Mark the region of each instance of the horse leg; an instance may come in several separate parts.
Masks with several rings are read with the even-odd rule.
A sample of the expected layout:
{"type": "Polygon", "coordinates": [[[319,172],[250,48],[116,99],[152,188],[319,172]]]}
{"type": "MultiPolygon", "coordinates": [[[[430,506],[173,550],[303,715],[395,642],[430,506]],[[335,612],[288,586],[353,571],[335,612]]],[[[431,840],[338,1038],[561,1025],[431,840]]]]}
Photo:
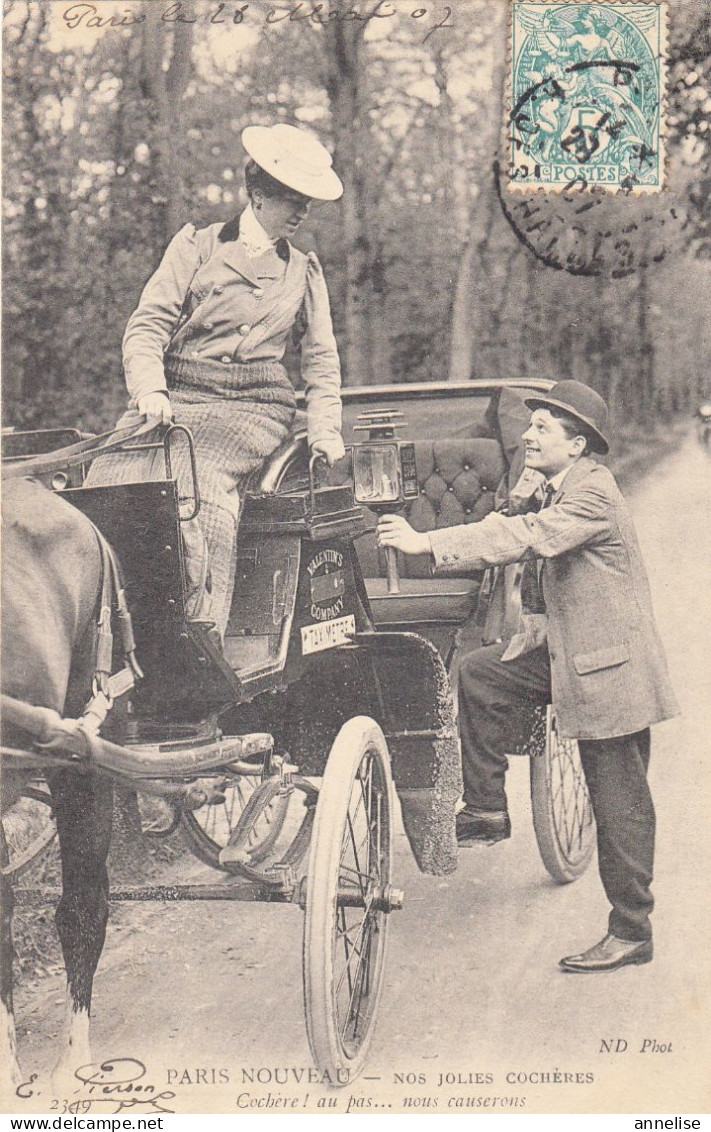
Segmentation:
{"type": "Polygon", "coordinates": [[[93,774],[67,773],[53,777],[50,783],[56,813],[62,868],[62,896],[56,910],[55,917],[67,975],[67,993],[64,1032],[60,1056],[51,1077],[55,1086],[74,1079],[75,1070],[92,1062],[89,1035],[89,1024],[93,979],[103,947],[108,917],[108,899],[109,887],[107,863],[111,832],[113,790],[110,781],[93,774]]]}
{"type": "MultiPolygon", "coordinates": [[[[22,1080],[17,1054],[13,1006],[13,955],[12,922],[14,906],[14,897],[11,879],[2,872],[0,876],[0,1009],[2,1013],[0,1041],[0,1090],[3,1095],[12,1095],[22,1080]]],[[[3,869],[9,864],[9,854],[4,831],[0,823],[0,863],[3,869]]]]}

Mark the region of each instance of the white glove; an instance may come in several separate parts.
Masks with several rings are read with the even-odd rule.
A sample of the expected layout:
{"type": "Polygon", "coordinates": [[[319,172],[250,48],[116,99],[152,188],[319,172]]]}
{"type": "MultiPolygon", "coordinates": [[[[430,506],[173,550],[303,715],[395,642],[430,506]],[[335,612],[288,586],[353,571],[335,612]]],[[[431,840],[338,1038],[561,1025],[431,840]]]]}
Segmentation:
{"type": "Polygon", "coordinates": [[[137,402],[137,408],[138,412],[145,415],[150,419],[155,419],[157,423],[168,424],[173,420],[173,410],[167,393],[157,391],[145,395],[139,398],[137,402]]]}
{"type": "Polygon", "coordinates": [[[311,456],[318,455],[324,456],[330,468],[339,460],[343,458],[345,454],[345,449],[341,435],[335,435],[330,437],[317,440],[311,445],[311,456]]]}

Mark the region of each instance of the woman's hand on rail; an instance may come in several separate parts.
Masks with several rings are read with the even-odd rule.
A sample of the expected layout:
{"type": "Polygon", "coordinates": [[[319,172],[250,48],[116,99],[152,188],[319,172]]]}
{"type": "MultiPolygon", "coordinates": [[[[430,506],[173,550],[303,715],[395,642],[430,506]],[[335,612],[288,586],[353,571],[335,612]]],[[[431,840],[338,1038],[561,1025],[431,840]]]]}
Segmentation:
{"type": "Polygon", "coordinates": [[[145,415],[150,419],[154,419],[157,423],[170,424],[173,419],[173,410],[167,393],[157,391],[145,395],[139,398],[137,402],[137,408],[138,412],[145,415]]]}
{"type": "Polygon", "coordinates": [[[339,460],[343,458],[345,454],[345,448],[341,437],[337,435],[332,437],[316,440],[311,446],[311,456],[319,455],[324,457],[330,468],[339,460]]]}

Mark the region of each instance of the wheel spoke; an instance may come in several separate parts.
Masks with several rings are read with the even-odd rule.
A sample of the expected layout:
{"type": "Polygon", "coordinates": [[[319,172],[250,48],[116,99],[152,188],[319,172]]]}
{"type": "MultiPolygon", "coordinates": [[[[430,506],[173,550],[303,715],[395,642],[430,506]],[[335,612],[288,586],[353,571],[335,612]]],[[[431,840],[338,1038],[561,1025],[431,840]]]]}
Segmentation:
{"type": "Polygon", "coordinates": [[[556,744],[551,757],[551,779],[555,778],[555,787],[551,781],[551,805],[562,848],[568,858],[575,851],[580,852],[587,827],[590,823],[591,817],[587,787],[581,765],[576,755],[576,750],[569,741],[561,740],[553,730],[550,740],[556,744]]]}
{"type": "Polygon", "coordinates": [[[360,1070],[371,1038],[382,982],[388,915],[381,895],[390,881],[391,854],[390,777],[389,762],[384,738],[375,721],[356,718],[345,724],[335,742],[326,767],[315,818],[307,884],[305,947],[305,998],[310,1044],[318,1065],[337,1071],[347,1067],[353,1075],[360,1070]]]}
{"type": "MultiPolygon", "coordinates": [[[[364,784],[361,764],[357,778],[360,788],[354,813],[350,814],[350,806],[347,819],[349,838],[355,864],[355,871],[359,878],[359,884],[363,898],[365,898],[365,889],[359,877],[369,875],[369,862],[370,826],[367,796],[370,792],[372,783],[372,759],[368,759],[367,776],[364,784]],[[365,819],[366,831],[360,842],[356,844],[355,824],[361,811],[362,808],[365,819]],[[361,852],[365,846],[366,852],[366,871],[362,869],[360,863],[361,852]]],[[[343,847],[341,855],[341,865],[343,865],[343,858],[347,850],[347,842],[343,847]]]]}
{"type": "MultiPolygon", "coordinates": [[[[352,994],[351,971],[351,962],[354,955],[361,956],[360,945],[365,932],[368,920],[368,912],[358,924],[349,928],[344,926],[338,934],[343,938],[346,957],[344,969],[336,985],[335,993],[338,994],[342,986],[344,977],[348,977],[349,994],[352,994]],[[357,927],[357,934],[355,940],[349,939],[348,933],[354,931],[357,927]]],[[[345,924],[345,908],[339,909],[343,915],[341,923],[345,924]]]]}
{"type": "Polygon", "coordinates": [[[551,712],[548,720],[542,759],[531,760],[531,780],[535,830],[544,864],[555,880],[563,884],[575,879],[586,867],[593,849],[593,833],[594,823],[587,785],[577,742],[561,737],[558,732],[555,714],[551,712]]]}
{"type": "MultiPolygon", "coordinates": [[[[349,814],[347,821],[347,825],[349,838],[351,842],[355,864],[355,868],[351,870],[357,878],[361,896],[365,899],[365,887],[363,883],[363,877],[367,878],[367,874],[363,873],[360,867],[358,851],[355,841],[355,837],[352,820],[349,814]]],[[[340,866],[343,867],[343,862],[340,866]]]]}
{"type": "Polygon", "coordinates": [[[343,1041],[350,1027],[356,1037],[362,1000],[368,993],[369,970],[370,966],[369,957],[373,933],[376,929],[366,887],[378,879],[377,873],[381,857],[382,837],[381,808],[382,794],[374,785],[373,761],[370,757],[365,775],[362,762],[357,779],[361,789],[354,813],[348,815],[348,838],[343,848],[343,854],[350,846],[356,865],[356,869],[342,861],[339,867],[340,881],[355,878],[366,905],[366,913],[360,921],[348,927],[345,908],[341,908],[341,928],[339,933],[343,938],[345,953],[345,966],[336,985],[335,994],[337,998],[347,978],[348,1000],[347,1008],[340,1031],[343,1041]],[[365,827],[362,838],[356,843],[355,823],[360,813],[365,827]],[[359,866],[364,855],[366,872],[359,866]],[[355,931],[355,938],[350,938],[355,931]]]}
{"type": "Polygon", "coordinates": [[[341,1039],[345,1039],[349,1026],[352,1026],[353,1037],[357,1038],[361,1004],[369,992],[368,988],[365,984],[370,970],[370,959],[371,941],[375,928],[372,919],[368,918],[366,922],[368,926],[363,946],[359,954],[359,958],[348,1003],[348,1008],[344,1024],[341,1030],[341,1039]],[[353,1004],[357,993],[357,1009],[354,1017],[353,1004]]]}
{"type": "MultiPolygon", "coordinates": [[[[341,863],[339,872],[344,873],[349,873],[351,877],[355,878],[360,888],[363,881],[367,882],[373,879],[372,875],[369,873],[365,873],[343,863],[341,863]]],[[[342,879],[348,881],[350,877],[344,877],[342,879]]]]}

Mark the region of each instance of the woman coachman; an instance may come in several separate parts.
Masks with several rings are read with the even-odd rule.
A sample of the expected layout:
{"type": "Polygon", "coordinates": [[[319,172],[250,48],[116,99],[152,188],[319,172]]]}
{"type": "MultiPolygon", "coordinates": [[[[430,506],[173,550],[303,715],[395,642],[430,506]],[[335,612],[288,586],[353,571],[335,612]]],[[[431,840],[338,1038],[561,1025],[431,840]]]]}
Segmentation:
{"type": "MultiPolygon", "coordinates": [[[[117,427],[135,422],[141,414],[157,424],[177,423],[188,427],[193,434],[201,495],[200,526],[207,548],[211,579],[209,614],[223,637],[227,626],[234,585],[240,498],[246,479],[290,436],[296,408],[295,392],[282,361],[290,335],[301,347],[301,372],[305,384],[308,440],[311,454],[321,454],[331,465],[345,454],[341,434],[340,367],[325,279],[315,253],[304,254],[288,242],[308,214],[312,201],[336,201],[344,190],[329,153],[313,135],[291,125],[279,124],[271,127],[249,126],[241,137],[248,156],[244,179],[250,203],[238,218],[199,229],[188,223],[174,237],[129,320],[123,340],[123,364],[131,406],[117,427]]],[[[144,456],[112,456],[97,459],[86,482],[91,485],[147,478],[144,456]]],[[[201,550],[188,531],[187,556],[197,558],[201,550]]],[[[178,455],[174,468],[181,483],[183,461],[178,455]]]]}

